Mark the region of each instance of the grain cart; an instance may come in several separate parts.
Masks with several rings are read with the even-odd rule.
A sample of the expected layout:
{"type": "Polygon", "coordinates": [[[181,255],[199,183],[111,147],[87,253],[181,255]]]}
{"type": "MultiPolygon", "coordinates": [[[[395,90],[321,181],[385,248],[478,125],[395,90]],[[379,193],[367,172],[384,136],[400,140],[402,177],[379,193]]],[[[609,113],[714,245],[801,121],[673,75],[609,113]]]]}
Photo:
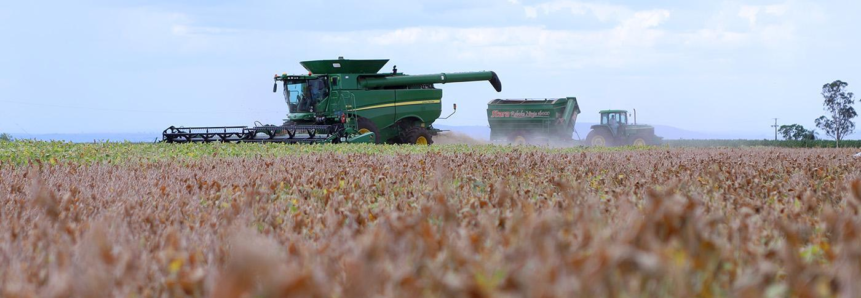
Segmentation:
{"type": "Polygon", "coordinates": [[[308,71],[308,75],[275,75],[274,93],[280,83],[289,113],[283,125],[271,125],[207,127],[170,127],[163,132],[163,141],[168,142],[259,142],[314,143],[364,142],[387,143],[433,144],[432,136],[440,131],[431,126],[441,115],[442,90],[436,88],[434,84],[480,81],[489,81],[498,93],[502,90],[501,81],[493,71],[408,75],[398,72],[396,65],[389,73],[378,73],[389,60],[348,60],[341,57],[335,60],[304,61],[299,63],[308,71]]]}
{"type": "Polygon", "coordinates": [[[628,112],[624,110],[604,110],[599,112],[601,116],[601,120],[600,124],[591,126],[591,130],[587,137],[586,141],[588,145],[596,147],[630,145],[637,146],[656,145],[660,143],[660,138],[655,136],[654,127],[647,125],[638,125],[636,122],[636,110],[634,110],[634,119],[633,124],[628,124],[628,112]]]}
{"type": "Polygon", "coordinates": [[[575,97],[567,97],[563,98],[541,99],[496,99],[489,102],[487,110],[488,121],[491,131],[490,140],[495,143],[532,144],[566,143],[571,142],[577,116],[580,112],[579,106],[575,97]]]}

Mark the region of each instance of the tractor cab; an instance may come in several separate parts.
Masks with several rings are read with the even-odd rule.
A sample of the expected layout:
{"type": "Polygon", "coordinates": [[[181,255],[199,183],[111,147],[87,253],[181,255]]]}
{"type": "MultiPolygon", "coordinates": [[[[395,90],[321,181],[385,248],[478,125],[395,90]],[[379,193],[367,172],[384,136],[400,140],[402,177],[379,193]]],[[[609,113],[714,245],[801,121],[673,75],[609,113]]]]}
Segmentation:
{"type": "Polygon", "coordinates": [[[627,111],[623,110],[605,110],[599,112],[601,116],[601,125],[609,128],[610,131],[613,136],[617,136],[624,131],[628,123],[627,111]]]}
{"type": "Polygon", "coordinates": [[[628,115],[627,111],[623,110],[605,110],[599,112],[601,116],[601,125],[609,125],[614,122],[621,125],[627,125],[628,123],[627,115],[628,115]]]}

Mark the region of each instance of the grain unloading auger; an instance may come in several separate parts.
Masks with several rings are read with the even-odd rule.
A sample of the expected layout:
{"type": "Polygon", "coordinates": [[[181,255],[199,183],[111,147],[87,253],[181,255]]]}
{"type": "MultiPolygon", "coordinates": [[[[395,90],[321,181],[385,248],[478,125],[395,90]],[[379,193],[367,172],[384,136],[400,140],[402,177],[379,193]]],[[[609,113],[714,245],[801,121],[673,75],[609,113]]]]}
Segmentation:
{"type": "Polygon", "coordinates": [[[305,75],[275,75],[273,92],[277,92],[279,82],[290,113],[282,125],[229,126],[209,127],[169,127],[163,133],[163,141],[171,143],[198,142],[270,142],[293,143],[358,143],[365,142],[386,143],[433,144],[432,138],[439,130],[433,128],[433,124],[441,115],[442,90],[436,88],[434,84],[481,81],[489,81],[498,93],[502,90],[501,82],[495,72],[490,71],[417,75],[408,75],[398,72],[396,67],[389,73],[378,73],[389,60],[349,60],[341,58],[335,60],[304,61],[300,63],[309,73],[305,75]]]}

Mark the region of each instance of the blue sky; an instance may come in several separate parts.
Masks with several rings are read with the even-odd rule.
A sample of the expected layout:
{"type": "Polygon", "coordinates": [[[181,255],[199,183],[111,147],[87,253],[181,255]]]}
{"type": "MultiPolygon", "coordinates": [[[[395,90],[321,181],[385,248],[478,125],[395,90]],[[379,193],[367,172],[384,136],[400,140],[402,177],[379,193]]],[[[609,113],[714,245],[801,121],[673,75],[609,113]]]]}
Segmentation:
{"type": "Polygon", "coordinates": [[[770,137],[772,118],[813,128],[813,119],[823,114],[820,87],[838,78],[850,83],[850,90],[861,91],[861,64],[857,14],[861,9],[859,1],[619,1],[519,0],[355,1],[10,1],[0,3],[0,101],[0,132],[26,133],[159,132],[169,125],[250,125],[256,120],[266,123],[280,123],[287,111],[280,94],[271,93],[271,76],[276,73],[302,73],[299,61],[336,58],[388,58],[401,71],[411,74],[480,70],[496,70],[503,82],[503,93],[497,93],[486,83],[437,85],[444,90],[444,109],[457,102],[459,112],[441,125],[486,125],[486,103],[494,98],[578,96],[583,112],[579,121],[595,122],[600,108],[637,108],[640,122],[708,132],[732,132],[758,137],[770,137]]]}

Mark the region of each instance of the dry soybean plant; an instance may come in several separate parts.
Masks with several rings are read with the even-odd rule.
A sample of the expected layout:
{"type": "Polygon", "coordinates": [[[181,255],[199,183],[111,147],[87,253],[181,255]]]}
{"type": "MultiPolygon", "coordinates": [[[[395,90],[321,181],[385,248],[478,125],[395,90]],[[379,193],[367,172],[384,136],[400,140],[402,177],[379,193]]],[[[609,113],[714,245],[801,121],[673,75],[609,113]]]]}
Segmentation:
{"type": "MultiPolygon", "coordinates": [[[[861,216],[861,172],[851,150],[819,149],[664,149],[604,151],[497,150],[492,146],[476,146],[468,150],[417,151],[393,149],[382,155],[328,150],[288,156],[228,156],[180,157],[127,163],[64,161],[0,164],[0,297],[25,297],[559,297],[858,297],[861,291],[861,216]]],[[[159,145],[138,150],[173,150],[159,145]]]]}

